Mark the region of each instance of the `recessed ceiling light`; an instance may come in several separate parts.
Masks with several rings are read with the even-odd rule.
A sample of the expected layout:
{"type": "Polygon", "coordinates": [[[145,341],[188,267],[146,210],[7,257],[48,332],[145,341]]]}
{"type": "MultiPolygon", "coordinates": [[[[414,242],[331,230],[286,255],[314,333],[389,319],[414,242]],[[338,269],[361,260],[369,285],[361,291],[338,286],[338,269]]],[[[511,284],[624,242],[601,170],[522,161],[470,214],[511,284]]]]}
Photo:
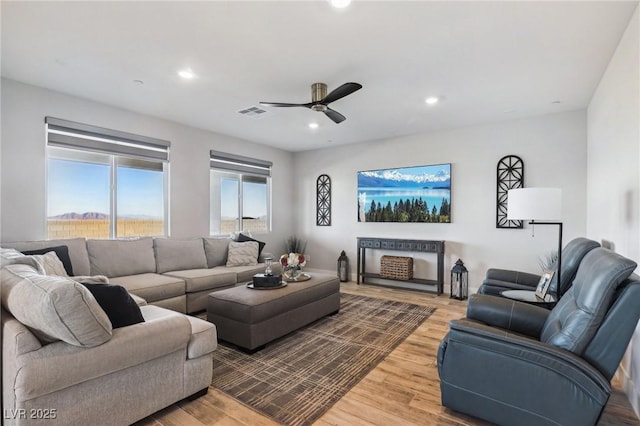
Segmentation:
{"type": "Polygon", "coordinates": [[[313,123],[309,123],[308,126],[311,129],[317,129],[319,127],[318,123],[312,122],[313,123]]]}
{"type": "Polygon", "coordinates": [[[346,8],[351,2],[351,0],[330,0],[331,5],[335,8],[341,8],[339,9],[346,8]]]}
{"type": "Polygon", "coordinates": [[[439,100],[439,98],[437,97],[432,97],[434,96],[426,98],[425,102],[429,105],[433,105],[437,103],[439,100]]]}
{"type": "Polygon", "coordinates": [[[178,71],[178,74],[181,78],[186,79],[192,79],[196,76],[190,68],[186,68],[188,69],[185,69],[178,71]]]}

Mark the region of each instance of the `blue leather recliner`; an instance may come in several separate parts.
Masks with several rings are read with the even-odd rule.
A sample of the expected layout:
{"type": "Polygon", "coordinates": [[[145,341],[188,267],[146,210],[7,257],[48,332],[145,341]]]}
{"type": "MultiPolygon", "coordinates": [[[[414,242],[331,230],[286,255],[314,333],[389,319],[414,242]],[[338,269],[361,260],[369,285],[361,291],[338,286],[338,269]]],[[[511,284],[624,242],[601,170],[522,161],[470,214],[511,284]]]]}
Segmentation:
{"type": "Polygon", "coordinates": [[[631,274],[637,266],[635,262],[603,248],[596,248],[587,253],[579,266],[572,286],[551,311],[543,308],[503,298],[473,294],[469,300],[466,318],[450,321],[450,330],[440,344],[437,357],[443,406],[501,425],[547,425],[582,426],[596,424],[611,393],[610,381],[626,349],[640,317],[640,277],[631,274]]]}

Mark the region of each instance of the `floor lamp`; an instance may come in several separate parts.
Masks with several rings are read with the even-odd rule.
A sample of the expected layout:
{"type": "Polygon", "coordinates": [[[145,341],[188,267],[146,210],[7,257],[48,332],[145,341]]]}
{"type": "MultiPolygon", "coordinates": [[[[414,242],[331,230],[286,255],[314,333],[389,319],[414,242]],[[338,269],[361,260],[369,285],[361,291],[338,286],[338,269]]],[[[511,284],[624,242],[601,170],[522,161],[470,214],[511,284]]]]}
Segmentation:
{"type": "Polygon", "coordinates": [[[529,220],[528,224],[535,225],[559,225],[558,249],[557,276],[556,296],[558,300],[562,297],[561,290],[562,243],[563,224],[561,221],[561,212],[562,196],[561,189],[557,188],[521,188],[509,190],[507,198],[507,220],[529,220]]]}

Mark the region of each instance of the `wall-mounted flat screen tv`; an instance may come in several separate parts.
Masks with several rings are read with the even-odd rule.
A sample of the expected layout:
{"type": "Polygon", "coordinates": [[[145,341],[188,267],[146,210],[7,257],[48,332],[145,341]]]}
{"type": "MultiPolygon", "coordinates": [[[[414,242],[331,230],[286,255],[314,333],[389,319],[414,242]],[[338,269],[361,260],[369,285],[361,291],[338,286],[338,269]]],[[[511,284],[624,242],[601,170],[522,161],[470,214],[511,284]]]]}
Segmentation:
{"type": "Polygon", "coordinates": [[[398,222],[451,223],[451,164],[444,164],[387,169],[363,171],[357,172],[358,200],[358,222],[398,222]]]}

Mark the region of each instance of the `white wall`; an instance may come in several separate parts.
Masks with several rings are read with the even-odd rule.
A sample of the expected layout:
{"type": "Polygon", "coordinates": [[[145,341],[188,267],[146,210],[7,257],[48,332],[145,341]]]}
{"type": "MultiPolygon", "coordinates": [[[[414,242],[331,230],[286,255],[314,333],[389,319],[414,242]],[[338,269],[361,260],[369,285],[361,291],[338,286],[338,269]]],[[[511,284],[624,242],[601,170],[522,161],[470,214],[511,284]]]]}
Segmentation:
{"type": "Polygon", "coordinates": [[[170,222],[171,234],[174,238],[209,235],[209,150],[213,149],[273,161],[272,185],[273,191],[273,232],[258,237],[268,243],[268,249],[278,253],[283,250],[284,242],[295,212],[288,207],[292,204],[292,191],[280,189],[289,187],[292,174],[291,153],[227,136],[190,127],[121,109],[8,80],[2,78],[2,133],[0,225],[2,241],[46,239],[45,127],[44,116],[50,116],[167,140],[171,141],[170,186],[170,222]]]}
{"type": "MultiPolygon", "coordinates": [[[[486,125],[454,129],[435,133],[370,142],[294,154],[295,177],[298,182],[298,227],[300,236],[307,239],[311,265],[316,268],[334,270],[340,251],[345,250],[355,271],[357,236],[445,240],[445,284],[449,281],[449,271],[456,260],[461,257],[469,271],[470,288],[478,288],[488,267],[503,267],[539,273],[537,258],[557,249],[558,231],[556,226],[538,226],[532,239],[530,226],[520,230],[496,229],[496,164],[504,155],[518,155],[523,159],[525,167],[525,186],[560,186],[563,190],[564,241],[585,234],[586,172],[586,111],[576,111],[486,125]],[[452,163],[452,224],[357,223],[356,172],[362,170],[434,164],[452,163]],[[319,174],[328,174],[332,180],[332,227],[315,226],[315,184],[319,174]]],[[[435,278],[435,255],[424,255],[416,261],[427,277],[435,278]]],[[[377,263],[373,258],[368,264],[377,263]]]]}
{"type": "MultiPolygon", "coordinates": [[[[588,135],[587,192],[587,236],[596,240],[606,240],[611,242],[615,251],[640,263],[640,209],[639,205],[640,181],[640,65],[640,56],[639,8],[633,17],[589,105],[587,117],[588,135]]],[[[627,393],[636,413],[640,415],[640,326],[636,331],[620,369],[627,393]]]]}

